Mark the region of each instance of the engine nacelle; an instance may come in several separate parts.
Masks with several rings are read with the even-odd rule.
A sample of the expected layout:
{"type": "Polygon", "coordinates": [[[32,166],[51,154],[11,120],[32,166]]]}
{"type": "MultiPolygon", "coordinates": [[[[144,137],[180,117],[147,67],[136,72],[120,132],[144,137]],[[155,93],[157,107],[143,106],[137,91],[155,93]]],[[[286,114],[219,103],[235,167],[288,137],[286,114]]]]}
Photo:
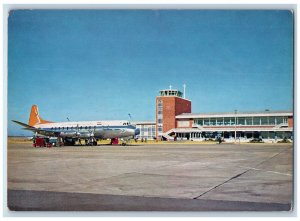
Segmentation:
{"type": "Polygon", "coordinates": [[[65,138],[89,138],[94,136],[94,133],[90,132],[79,132],[81,133],[77,132],[61,132],[60,135],[60,137],[65,138]]]}
{"type": "Polygon", "coordinates": [[[60,135],[60,137],[64,138],[67,137],[76,137],[77,135],[77,133],[75,132],[61,132],[60,135]]]}
{"type": "Polygon", "coordinates": [[[89,132],[83,132],[85,133],[80,133],[78,137],[81,138],[85,139],[90,138],[94,136],[94,134],[89,132]]]}

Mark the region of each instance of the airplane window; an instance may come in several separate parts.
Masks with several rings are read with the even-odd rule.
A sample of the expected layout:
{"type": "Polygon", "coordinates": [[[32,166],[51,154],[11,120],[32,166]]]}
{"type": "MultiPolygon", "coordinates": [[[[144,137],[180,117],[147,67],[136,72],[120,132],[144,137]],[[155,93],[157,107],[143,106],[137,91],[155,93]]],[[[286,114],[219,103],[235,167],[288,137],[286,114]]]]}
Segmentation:
{"type": "Polygon", "coordinates": [[[67,131],[69,128],[70,127],[66,127],[67,131]]]}
{"type": "Polygon", "coordinates": [[[62,127],[62,130],[64,130],[64,127],[62,127]]]}
{"type": "Polygon", "coordinates": [[[96,126],[94,126],[94,129],[96,129],[96,126]]]}
{"type": "Polygon", "coordinates": [[[57,128],[60,130],[60,127],[57,128]]]}
{"type": "Polygon", "coordinates": [[[89,129],[91,129],[91,126],[89,126],[89,129]]]}
{"type": "Polygon", "coordinates": [[[69,129],[73,130],[73,126],[69,129]]]}
{"type": "Polygon", "coordinates": [[[87,126],[84,128],[87,129],[87,126]]]}
{"type": "Polygon", "coordinates": [[[124,122],[123,125],[126,125],[124,122]]]}
{"type": "Polygon", "coordinates": [[[80,129],[82,129],[82,126],[80,126],[80,129]]]}

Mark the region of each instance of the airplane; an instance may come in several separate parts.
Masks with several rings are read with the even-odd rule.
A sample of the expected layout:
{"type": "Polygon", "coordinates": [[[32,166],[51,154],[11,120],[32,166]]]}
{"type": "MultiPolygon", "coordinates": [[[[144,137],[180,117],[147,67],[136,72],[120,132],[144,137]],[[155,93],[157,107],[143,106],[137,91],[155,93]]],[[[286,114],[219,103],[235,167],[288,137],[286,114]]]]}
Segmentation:
{"type": "MultiPolygon", "coordinates": [[[[131,125],[129,121],[122,120],[104,121],[95,121],[57,122],[53,122],[45,120],[40,117],[37,105],[33,105],[31,109],[28,125],[19,121],[13,120],[12,121],[24,127],[23,129],[31,131],[38,135],[61,138],[65,145],[74,145],[77,140],[81,143],[81,139],[84,139],[88,145],[97,145],[97,140],[101,139],[105,139],[126,138],[133,137],[139,134],[140,130],[133,125],[131,125]]],[[[125,143],[121,143],[124,145],[125,143]]]]}

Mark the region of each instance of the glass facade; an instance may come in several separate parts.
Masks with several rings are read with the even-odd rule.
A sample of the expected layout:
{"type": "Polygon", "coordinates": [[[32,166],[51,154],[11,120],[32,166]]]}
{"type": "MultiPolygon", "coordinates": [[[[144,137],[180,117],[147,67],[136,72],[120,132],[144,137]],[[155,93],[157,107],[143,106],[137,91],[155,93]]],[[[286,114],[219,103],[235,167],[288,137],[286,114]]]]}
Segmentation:
{"type": "Polygon", "coordinates": [[[260,117],[253,117],[253,125],[260,125],[260,117]]]}
{"type": "Polygon", "coordinates": [[[248,125],[252,126],[259,125],[274,125],[283,124],[283,123],[287,124],[287,117],[282,117],[268,116],[266,117],[237,117],[236,119],[233,117],[213,118],[202,118],[194,119],[194,124],[201,126],[226,126],[235,125],[235,120],[237,121],[237,125],[248,125]]]}
{"type": "Polygon", "coordinates": [[[138,129],[140,129],[140,134],[138,135],[137,136],[138,139],[143,139],[141,138],[146,139],[144,138],[151,140],[155,138],[156,136],[156,132],[155,128],[156,129],[155,125],[151,124],[137,124],[136,127],[138,129]]]}
{"type": "Polygon", "coordinates": [[[252,117],[248,117],[246,118],[245,119],[245,124],[248,125],[253,125],[253,118],[252,117]]]}
{"type": "Polygon", "coordinates": [[[216,125],[216,118],[210,118],[210,125],[214,125],[212,126],[216,125]]]}
{"type": "Polygon", "coordinates": [[[268,125],[268,117],[261,117],[261,125],[268,125]]]}
{"type": "Polygon", "coordinates": [[[224,118],[216,118],[216,125],[224,125],[224,118]]]}
{"type": "Polygon", "coordinates": [[[245,118],[243,117],[238,117],[237,120],[237,125],[245,125],[245,118]]]}

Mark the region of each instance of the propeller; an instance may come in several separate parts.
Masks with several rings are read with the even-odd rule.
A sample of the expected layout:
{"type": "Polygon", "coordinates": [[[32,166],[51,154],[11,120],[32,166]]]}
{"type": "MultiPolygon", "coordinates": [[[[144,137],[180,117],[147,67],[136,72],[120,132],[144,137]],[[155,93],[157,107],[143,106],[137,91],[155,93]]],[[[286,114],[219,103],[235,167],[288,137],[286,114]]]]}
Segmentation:
{"type": "Polygon", "coordinates": [[[89,131],[89,141],[90,139],[93,143],[97,141],[96,140],[94,136],[95,132],[95,126],[94,129],[87,130],[89,131]]]}
{"type": "Polygon", "coordinates": [[[79,125],[77,123],[76,129],[76,133],[75,131],[76,136],[78,136],[79,138],[80,134],[79,129],[79,125]]]}

